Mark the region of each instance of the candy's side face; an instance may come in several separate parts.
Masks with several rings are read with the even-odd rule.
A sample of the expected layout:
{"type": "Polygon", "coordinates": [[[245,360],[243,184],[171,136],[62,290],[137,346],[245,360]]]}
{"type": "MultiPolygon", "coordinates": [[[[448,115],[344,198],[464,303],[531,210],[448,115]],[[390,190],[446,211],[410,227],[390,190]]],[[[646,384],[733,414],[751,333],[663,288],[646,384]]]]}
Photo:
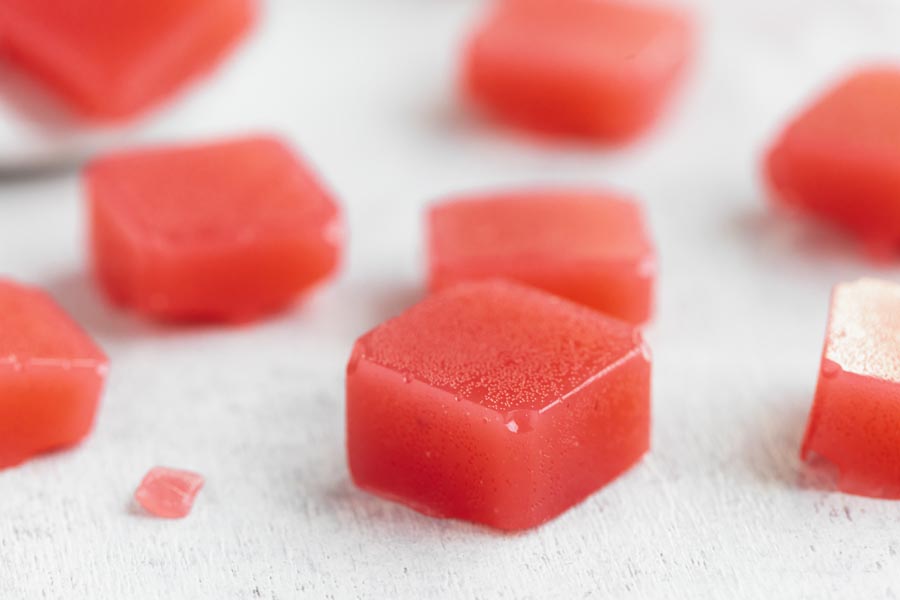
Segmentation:
{"type": "Polygon", "coordinates": [[[476,102],[501,118],[544,133],[590,138],[612,142],[627,141],[646,129],[657,117],[689,59],[692,42],[691,26],[684,15],[670,10],[614,0],[557,2],[507,0],[498,4],[470,40],[465,57],[462,76],[465,93],[476,102]]]}
{"type": "Polygon", "coordinates": [[[266,138],[252,138],[219,144],[185,149],[165,149],[104,159],[92,165],[87,174],[91,216],[91,234],[95,273],[111,299],[161,319],[247,321],[286,307],[337,269],[341,247],[340,216],[336,204],[291,153],[277,141],[266,138]]]}
{"type": "Polygon", "coordinates": [[[775,199],[785,204],[817,215],[823,219],[838,224],[859,236],[875,254],[900,244],[900,171],[896,166],[900,160],[900,69],[885,67],[859,71],[826,93],[787,126],[766,157],[766,175],[775,199]]]}
{"type": "Polygon", "coordinates": [[[13,466],[41,453],[74,445],[83,439],[91,430],[108,368],[107,358],[87,335],[42,292],[0,280],[0,468],[13,466]]]}
{"type": "Polygon", "coordinates": [[[463,519],[506,530],[519,530],[537,526],[570,508],[632,466],[649,448],[649,359],[640,338],[625,324],[528,288],[497,282],[460,285],[423,302],[409,313],[364,336],[355,347],[347,373],[347,433],[350,470],[356,485],[430,515],[463,519]],[[534,329],[534,347],[515,350],[520,340],[506,346],[507,327],[520,329],[524,322],[513,316],[509,324],[493,327],[489,321],[460,327],[491,328],[478,338],[440,333],[435,336],[424,329],[423,315],[454,312],[445,325],[463,317],[474,320],[492,313],[494,309],[514,311],[519,299],[529,305],[522,314],[559,325],[569,311],[577,318],[568,325],[588,327],[587,338],[574,337],[570,343],[579,345],[605,330],[610,344],[574,351],[589,363],[593,357],[602,367],[591,366],[589,376],[577,375],[573,385],[563,377],[540,381],[534,365],[543,361],[553,373],[577,372],[581,364],[569,364],[570,353],[551,354],[545,350],[565,341],[548,337],[547,330],[534,329]],[[421,330],[422,339],[405,348],[407,331],[421,330]],[[467,309],[477,302],[493,305],[484,312],[467,309]],[[417,356],[430,366],[418,370],[413,363],[417,356]],[[440,357],[439,348],[464,355],[440,357]],[[550,310],[542,315],[532,311],[542,304],[550,310]],[[407,362],[399,353],[417,350],[407,362]],[[495,380],[487,380],[486,375],[500,367],[495,380]],[[469,363],[476,371],[460,372],[469,363]],[[393,344],[395,348],[378,348],[378,344],[393,344]]]}
{"type": "Polygon", "coordinates": [[[838,488],[846,493],[885,498],[900,498],[900,362],[897,351],[897,340],[900,336],[900,286],[891,283],[865,279],[849,284],[838,285],[835,289],[817,389],[802,449],[804,460],[817,455],[838,468],[838,488]]]}

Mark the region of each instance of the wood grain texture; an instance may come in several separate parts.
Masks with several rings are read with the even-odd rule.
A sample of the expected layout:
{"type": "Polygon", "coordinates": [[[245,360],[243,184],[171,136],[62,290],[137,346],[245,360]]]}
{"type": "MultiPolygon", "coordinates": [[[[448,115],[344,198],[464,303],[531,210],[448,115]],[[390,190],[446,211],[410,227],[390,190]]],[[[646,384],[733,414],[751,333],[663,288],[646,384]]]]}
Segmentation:
{"type": "Polygon", "coordinates": [[[341,278],[298,309],[257,326],[177,329],[155,326],[106,305],[85,274],[79,182],[74,172],[0,182],[0,272],[45,287],[98,338],[112,358],[111,377],[95,432],[81,447],[0,472],[0,598],[186,598],[667,598],[893,598],[900,594],[900,504],[839,495],[799,465],[799,444],[813,392],[830,288],[834,282],[864,275],[898,278],[898,268],[872,265],[841,235],[769,210],[757,174],[758,156],[786,113],[849,65],[878,56],[897,56],[900,8],[893,0],[696,1],[704,33],[700,59],[668,118],[644,142],[619,152],[536,144],[460,110],[452,95],[454,52],[479,3],[438,0],[319,1],[273,0],[258,35],[234,62],[140,134],[142,139],[181,139],[259,129],[280,131],[304,150],[345,204],[351,235],[350,252],[341,278]],[[502,535],[460,523],[434,520],[353,489],[345,470],[343,423],[343,369],[355,336],[416,300],[422,289],[422,207],[455,192],[531,183],[604,184],[634,192],[646,201],[662,259],[658,316],[648,334],[654,353],[654,450],[638,467],[564,516],[531,533],[502,535]],[[155,463],[193,469],[208,477],[191,517],[170,523],[142,516],[129,497],[147,469],[155,463]]]}

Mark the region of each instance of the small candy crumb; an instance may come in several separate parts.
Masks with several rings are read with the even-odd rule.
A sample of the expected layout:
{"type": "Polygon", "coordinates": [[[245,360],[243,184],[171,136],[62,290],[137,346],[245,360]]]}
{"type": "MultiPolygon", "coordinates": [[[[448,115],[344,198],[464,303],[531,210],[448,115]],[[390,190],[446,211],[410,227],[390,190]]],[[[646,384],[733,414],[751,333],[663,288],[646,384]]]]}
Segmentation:
{"type": "Polygon", "coordinates": [[[156,516],[166,518],[183,518],[190,513],[195,497],[204,484],[204,478],[197,473],[164,467],[154,467],[145,476],[136,491],[134,496],[138,503],[148,512],[156,516]]]}

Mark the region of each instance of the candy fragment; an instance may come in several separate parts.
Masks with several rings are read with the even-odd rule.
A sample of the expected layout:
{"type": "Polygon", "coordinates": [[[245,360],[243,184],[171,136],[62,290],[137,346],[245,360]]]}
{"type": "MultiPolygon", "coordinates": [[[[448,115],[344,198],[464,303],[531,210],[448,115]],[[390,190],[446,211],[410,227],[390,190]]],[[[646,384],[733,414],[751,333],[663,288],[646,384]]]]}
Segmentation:
{"type": "Polygon", "coordinates": [[[163,467],[154,467],[145,476],[135,492],[134,496],[137,501],[147,512],[158,517],[175,519],[185,517],[190,513],[196,496],[204,484],[204,478],[200,475],[193,472],[163,467]]]}
{"type": "Polygon", "coordinates": [[[900,67],[878,67],[859,70],[827,92],[788,124],[766,157],[766,173],[775,199],[843,227],[861,238],[873,254],[882,256],[889,252],[895,253],[900,242],[900,136],[900,67]]]}
{"type": "Polygon", "coordinates": [[[86,175],[91,217],[91,234],[94,269],[103,287],[115,301],[155,317],[172,320],[206,320],[247,321],[284,308],[336,270],[340,248],[340,219],[335,203],[310,172],[287,147],[275,139],[258,137],[199,146],[153,149],[106,157],[90,165],[86,175]]]}
{"type": "Polygon", "coordinates": [[[573,506],[631,467],[648,450],[650,410],[650,358],[639,334],[632,326],[545,292],[510,282],[495,280],[461,284],[429,297],[400,316],[374,329],[357,340],[347,370],[347,439],[350,470],[356,485],[432,516],[465,519],[508,531],[535,527],[573,506]]]}
{"type": "Polygon", "coordinates": [[[89,432],[93,424],[108,365],[107,358],[86,333],[63,312],[45,293],[0,279],[0,468],[16,465],[40,453],[73,445],[83,439],[89,432]]]}
{"type": "Polygon", "coordinates": [[[676,84],[690,54],[691,30],[685,16],[671,9],[623,0],[500,0],[493,5],[490,13],[471,38],[464,60],[463,81],[465,91],[472,100],[505,120],[546,133],[583,137],[612,142],[628,140],[646,129],[657,117],[676,84]]]}
{"type": "Polygon", "coordinates": [[[428,214],[430,270],[430,289],[439,290],[462,281],[495,277],[514,279],[576,301],[633,323],[642,323],[651,316],[655,271],[655,253],[639,206],[625,197],[613,193],[563,190],[513,192],[457,199],[433,206],[428,214]]]}
{"type": "Polygon", "coordinates": [[[1,0],[0,5],[0,54],[44,83],[78,112],[90,118],[115,119],[131,117],[170,95],[192,78],[213,66],[248,28],[255,12],[256,0],[1,0]]]}
{"type": "Polygon", "coordinates": [[[817,388],[802,448],[802,458],[821,457],[838,469],[838,488],[846,493],[885,498],[900,498],[900,285],[872,279],[864,279],[839,285],[834,290],[817,388]]]}

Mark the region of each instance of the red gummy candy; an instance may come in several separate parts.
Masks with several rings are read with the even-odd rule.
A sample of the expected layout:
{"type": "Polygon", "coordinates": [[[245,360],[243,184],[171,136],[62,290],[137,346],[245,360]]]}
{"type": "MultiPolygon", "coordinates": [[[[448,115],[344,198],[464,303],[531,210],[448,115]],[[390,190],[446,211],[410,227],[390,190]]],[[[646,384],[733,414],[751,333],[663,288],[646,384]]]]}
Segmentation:
{"type": "Polygon", "coordinates": [[[108,365],[107,358],[88,336],[43,292],[0,279],[0,468],[16,465],[40,453],[73,445],[83,439],[92,428],[108,365]]]}
{"type": "Polygon", "coordinates": [[[250,138],[203,146],[155,149],[107,157],[92,164],[87,171],[95,270],[105,290],[116,301],[162,319],[246,321],[283,308],[335,270],[339,257],[340,219],[335,203],[303,164],[278,140],[267,138],[250,138]]]}
{"type": "Polygon", "coordinates": [[[650,358],[638,332],[630,325],[542,291],[509,282],[496,280],[461,284],[426,299],[402,315],[375,328],[357,341],[347,369],[347,439],[350,470],[356,485],[430,515],[463,519],[507,530],[532,528],[562,513],[631,467],[648,450],[650,411],[650,358]]]}
{"type": "Polygon", "coordinates": [[[204,484],[204,478],[200,475],[192,472],[162,467],[154,467],[145,476],[135,492],[134,497],[141,506],[151,514],[160,517],[173,519],[186,517],[190,513],[196,496],[204,484]]]}
{"type": "Polygon", "coordinates": [[[191,78],[213,66],[248,28],[255,13],[256,0],[0,0],[0,48],[13,62],[45,83],[79,112],[90,118],[115,119],[133,116],[170,95],[191,78]]]}
{"type": "Polygon", "coordinates": [[[464,86],[469,96],[477,103],[508,120],[542,132],[577,136],[613,142],[628,140],[643,131],[656,119],[688,60],[692,37],[688,21],[684,15],[669,9],[620,0],[505,0],[498,3],[470,40],[463,69],[464,86]]]}
{"type": "Polygon", "coordinates": [[[888,249],[895,250],[900,238],[900,134],[900,68],[884,67],[858,71],[824,95],[789,124],[767,156],[767,175],[775,197],[787,205],[797,207],[848,229],[867,242],[873,253],[881,255],[888,249]]]}
{"type": "Polygon", "coordinates": [[[817,389],[802,449],[802,456],[805,460],[816,454],[837,467],[839,489],[848,493],[876,497],[900,499],[900,356],[900,285],[872,279],[863,279],[856,282],[838,285],[834,291],[817,389]]]}
{"type": "Polygon", "coordinates": [[[438,290],[465,280],[501,277],[520,281],[587,305],[629,322],[640,323],[648,320],[652,309],[652,294],[655,272],[655,253],[646,231],[639,205],[610,192],[545,191],[515,192],[450,201],[433,207],[429,214],[430,289],[438,290]]]}

